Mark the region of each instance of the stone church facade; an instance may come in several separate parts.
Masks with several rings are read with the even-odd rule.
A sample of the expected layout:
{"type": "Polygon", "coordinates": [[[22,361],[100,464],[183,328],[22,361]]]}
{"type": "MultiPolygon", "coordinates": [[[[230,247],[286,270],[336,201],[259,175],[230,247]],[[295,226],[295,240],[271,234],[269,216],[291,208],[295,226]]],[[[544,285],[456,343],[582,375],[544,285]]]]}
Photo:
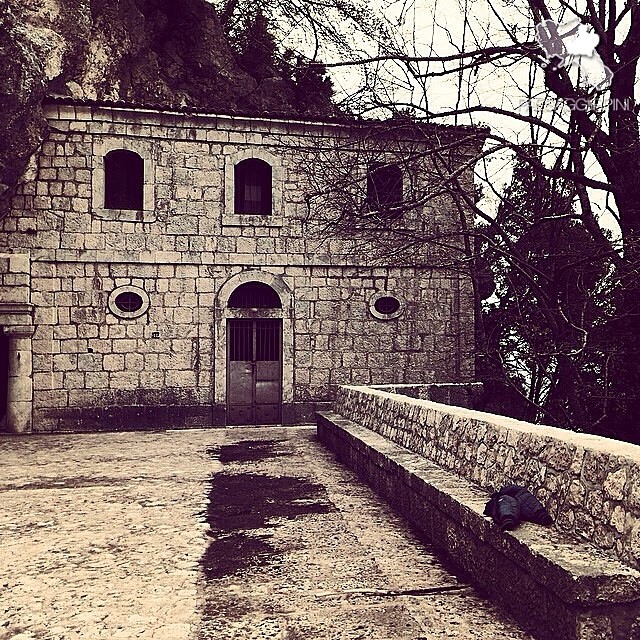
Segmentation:
{"type": "MultiPolygon", "coordinates": [[[[473,305],[470,281],[464,272],[429,263],[428,256],[403,260],[376,254],[368,240],[333,234],[314,225],[308,185],[321,179],[319,155],[346,158],[368,198],[393,201],[411,183],[427,180],[428,171],[382,162],[373,167],[362,162],[351,143],[378,146],[378,156],[399,155],[407,148],[394,139],[383,148],[368,124],[319,123],[159,110],[128,105],[79,103],[54,99],[45,106],[50,131],[14,198],[12,212],[0,222],[0,407],[4,429],[12,431],[50,431],[309,422],[314,410],[331,400],[336,385],[472,381],[473,377],[473,305]]],[[[459,217],[448,199],[435,199],[408,215],[402,224],[456,231],[459,217]]],[[[433,128],[433,134],[455,138],[466,134],[455,128],[433,128]]],[[[465,146],[456,160],[459,166],[474,152],[477,141],[465,146]]],[[[461,173],[464,188],[471,188],[471,167],[461,173]]],[[[412,142],[412,149],[428,149],[428,139],[412,142]]]]}

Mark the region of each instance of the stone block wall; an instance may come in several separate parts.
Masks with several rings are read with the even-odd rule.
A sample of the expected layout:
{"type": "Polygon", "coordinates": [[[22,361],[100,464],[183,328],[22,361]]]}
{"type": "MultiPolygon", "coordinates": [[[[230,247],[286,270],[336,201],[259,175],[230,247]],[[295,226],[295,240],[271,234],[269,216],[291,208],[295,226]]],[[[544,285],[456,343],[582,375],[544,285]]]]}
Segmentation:
{"type": "MultiPolygon", "coordinates": [[[[224,284],[243,273],[276,279],[290,294],[290,306],[281,312],[290,349],[283,362],[283,405],[286,421],[308,421],[318,403],[329,402],[338,384],[416,383],[473,379],[473,308],[470,281],[457,271],[371,262],[371,249],[365,241],[318,232],[309,221],[305,195],[312,163],[322,145],[352,135],[341,126],[199,114],[172,113],[97,105],[53,104],[45,107],[51,130],[13,201],[13,212],[0,222],[0,251],[31,254],[31,280],[26,288],[18,284],[6,294],[33,304],[35,332],[33,338],[34,430],[165,427],[224,423],[224,312],[217,297],[224,284]],[[104,156],[115,148],[136,152],[144,161],[143,205],[140,211],[104,208],[104,156]],[[237,215],[233,210],[233,168],[239,160],[259,157],[273,169],[273,215],[237,215]],[[115,316],[109,309],[109,296],[119,287],[137,287],[148,299],[148,310],[135,320],[115,316]],[[402,313],[391,321],[375,318],[370,311],[372,296],[386,291],[402,300],[402,313]]],[[[457,216],[440,201],[425,207],[421,215],[440,230],[456,227],[457,216]]]]}
{"type": "Polygon", "coordinates": [[[0,305],[21,305],[30,303],[30,287],[31,283],[30,272],[30,256],[27,254],[15,253],[4,253],[0,255],[0,305]]]}
{"type": "Polygon", "coordinates": [[[411,268],[377,268],[369,269],[339,268],[315,269],[311,277],[298,268],[299,275],[290,281],[295,295],[295,331],[296,335],[295,378],[302,397],[331,399],[336,386],[349,383],[364,384],[381,384],[391,380],[423,383],[444,379],[471,379],[474,374],[469,344],[463,344],[464,330],[456,325],[450,324],[425,311],[446,292],[455,291],[455,280],[430,276],[411,268]],[[401,291],[406,303],[402,317],[392,321],[377,320],[369,313],[369,300],[379,290],[401,291]]]}
{"type": "MultiPolygon", "coordinates": [[[[128,264],[37,261],[33,263],[33,300],[35,307],[35,332],[33,338],[34,422],[38,431],[124,427],[139,428],[224,424],[224,401],[215,397],[215,346],[225,338],[216,327],[216,293],[229,278],[244,271],[209,265],[128,264]],[[107,302],[110,292],[119,286],[132,284],[149,293],[149,311],[138,319],[124,320],[111,315],[107,302]]],[[[295,293],[290,313],[295,337],[288,415],[296,422],[309,420],[318,403],[330,401],[337,386],[346,382],[381,383],[390,380],[428,382],[446,377],[473,375],[467,358],[457,352],[458,336],[444,334],[445,328],[424,317],[419,298],[437,297],[438,288],[450,283],[424,277],[410,269],[371,269],[356,276],[336,267],[290,267],[261,270],[277,276],[295,293]],[[408,303],[402,320],[391,323],[375,319],[368,312],[369,298],[376,292],[378,279],[390,280],[404,278],[403,291],[417,300],[408,303]]]]}
{"type": "Polygon", "coordinates": [[[532,491],[551,513],[559,530],[576,535],[614,554],[622,561],[636,568],[640,568],[640,446],[547,426],[531,424],[508,418],[408,397],[364,387],[343,387],[338,391],[335,407],[337,413],[388,438],[489,491],[494,491],[509,483],[521,484],[532,491]]]}
{"type": "MultiPolygon", "coordinates": [[[[371,265],[372,246],[361,238],[343,238],[315,229],[305,198],[310,180],[323,171],[314,165],[331,162],[333,156],[320,146],[326,141],[349,138],[349,130],[339,126],[205,115],[169,114],[145,110],[49,105],[45,110],[52,128],[13,202],[14,213],[2,222],[0,245],[9,249],[37,249],[38,256],[72,261],[80,256],[86,261],[155,261],[158,257],[169,263],[248,265],[283,265],[309,263],[321,265],[371,265]],[[145,161],[144,203],[142,212],[104,209],[104,154],[117,148],[137,152],[145,161]],[[233,207],[233,166],[247,157],[263,159],[272,166],[274,190],[273,216],[234,215],[233,207]]],[[[441,233],[458,228],[458,216],[451,203],[441,198],[426,205],[417,218],[406,221],[432,226],[441,233]]],[[[341,145],[343,155],[353,154],[352,165],[363,161],[356,147],[352,153],[345,142],[341,145]]],[[[439,303],[454,304],[453,293],[443,289],[439,303]]],[[[472,188],[472,172],[461,178],[465,187],[472,188]]],[[[433,172],[426,167],[418,167],[416,177],[433,172]]],[[[428,256],[425,252],[415,259],[420,265],[428,256]]],[[[456,302],[466,305],[466,298],[456,302]]]]}
{"type": "Polygon", "coordinates": [[[37,430],[50,430],[81,428],[147,428],[211,423],[211,372],[212,344],[210,319],[199,312],[199,304],[209,300],[211,309],[213,294],[207,293],[205,283],[196,289],[198,268],[176,265],[64,262],[57,263],[38,261],[33,264],[33,294],[36,330],[33,337],[34,403],[34,420],[37,430]],[[146,291],[152,301],[146,314],[136,319],[124,320],[110,313],[108,302],[109,292],[121,285],[133,285],[146,291]]]}

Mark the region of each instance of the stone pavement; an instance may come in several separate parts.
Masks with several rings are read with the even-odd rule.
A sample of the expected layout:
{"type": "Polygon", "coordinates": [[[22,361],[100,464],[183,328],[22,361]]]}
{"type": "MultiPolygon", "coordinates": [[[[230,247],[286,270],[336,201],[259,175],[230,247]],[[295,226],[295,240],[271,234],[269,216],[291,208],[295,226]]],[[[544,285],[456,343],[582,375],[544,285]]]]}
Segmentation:
{"type": "Polygon", "coordinates": [[[495,640],[531,640],[509,618],[452,574],[377,497],[316,442],[313,427],[262,428],[0,437],[0,640],[50,640],[140,638],[159,640],[358,640],[422,640],[444,638],[495,640]]]}

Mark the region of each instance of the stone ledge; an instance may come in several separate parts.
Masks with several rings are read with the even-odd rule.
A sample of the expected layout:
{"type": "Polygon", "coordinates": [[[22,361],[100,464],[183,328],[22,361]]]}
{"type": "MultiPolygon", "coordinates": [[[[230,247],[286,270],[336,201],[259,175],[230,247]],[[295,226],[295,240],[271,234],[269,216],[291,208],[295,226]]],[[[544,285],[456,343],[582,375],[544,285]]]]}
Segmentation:
{"type": "Polygon", "coordinates": [[[546,640],[626,640],[640,634],[640,573],[587,543],[564,535],[553,529],[524,522],[516,531],[503,533],[482,512],[489,495],[486,491],[381,436],[334,413],[317,413],[318,438],[336,453],[339,459],[355,470],[475,582],[514,615],[526,629],[538,638],[546,640]]]}

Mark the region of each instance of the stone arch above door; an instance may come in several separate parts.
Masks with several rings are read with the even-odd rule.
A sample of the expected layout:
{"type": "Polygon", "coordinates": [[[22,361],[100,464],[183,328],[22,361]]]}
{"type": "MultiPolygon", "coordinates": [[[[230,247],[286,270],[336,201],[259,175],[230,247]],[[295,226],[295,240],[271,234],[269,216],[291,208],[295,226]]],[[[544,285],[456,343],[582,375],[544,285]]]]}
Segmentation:
{"type": "Polygon", "coordinates": [[[281,317],[285,317],[290,318],[292,314],[292,295],[291,291],[282,278],[277,275],[266,272],[256,269],[248,269],[230,277],[220,288],[216,297],[215,305],[216,319],[221,318],[224,314],[229,312],[228,306],[228,302],[231,295],[240,285],[253,281],[262,283],[271,287],[278,295],[282,303],[281,317]]]}

